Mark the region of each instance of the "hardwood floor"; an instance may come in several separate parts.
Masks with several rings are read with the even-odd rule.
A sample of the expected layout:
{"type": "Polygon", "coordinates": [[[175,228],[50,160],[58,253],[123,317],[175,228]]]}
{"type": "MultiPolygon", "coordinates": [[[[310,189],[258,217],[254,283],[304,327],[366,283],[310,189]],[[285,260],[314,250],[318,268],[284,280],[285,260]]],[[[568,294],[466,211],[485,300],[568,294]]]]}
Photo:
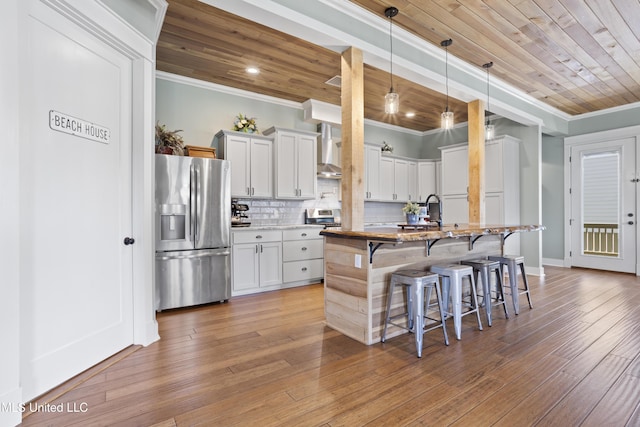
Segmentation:
{"type": "Polygon", "coordinates": [[[445,347],[439,329],[426,334],[422,359],[417,359],[412,335],[400,336],[370,347],[360,344],[323,325],[323,285],[317,285],[236,298],[227,303],[161,313],[158,318],[162,340],[144,348],[131,348],[37,400],[40,405],[52,398],[51,405],[64,404],[64,413],[36,412],[25,417],[23,426],[157,425],[162,426],[359,426],[442,425],[515,426],[640,426],[640,279],[632,275],[587,270],[547,267],[545,280],[530,276],[534,309],[529,310],[522,298],[520,314],[505,320],[504,313],[494,308],[493,326],[479,331],[471,316],[464,316],[461,342],[454,339],[452,322],[448,322],[451,346],[445,347]]]}

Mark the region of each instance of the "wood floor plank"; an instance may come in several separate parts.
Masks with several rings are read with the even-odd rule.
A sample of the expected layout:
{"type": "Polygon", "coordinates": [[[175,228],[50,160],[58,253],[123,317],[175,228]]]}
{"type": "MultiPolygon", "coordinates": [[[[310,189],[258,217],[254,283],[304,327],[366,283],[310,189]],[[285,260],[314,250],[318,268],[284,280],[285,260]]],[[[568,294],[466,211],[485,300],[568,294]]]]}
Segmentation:
{"type": "Polygon", "coordinates": [[[423,357],[417,358],[413,335],[401,335],[371,346],[363,345],[324,325],[324,290],[322,284],[233,298],[227,303],[164,311],[157,316],[161,340],[144,348],[136,347],[104,362],[38,399],[38,403],[88,404],[86,413],[40,411],[24,415],[23,426],[258,426],[312,426],[499,425],[640,425],[640,279],[632,275],[581,269],[545,267],[545,278],[529,277],[534,309],[530,309],[521,297],[520,314],[507,319],[501,310],[493,308],[493,326],[479,331],[472,316],[463,317],[461,341],[454,339],[452,322],[448,322],[451,344],[445,347],[441,331],[431,331],[424,336],[423,357]]]}

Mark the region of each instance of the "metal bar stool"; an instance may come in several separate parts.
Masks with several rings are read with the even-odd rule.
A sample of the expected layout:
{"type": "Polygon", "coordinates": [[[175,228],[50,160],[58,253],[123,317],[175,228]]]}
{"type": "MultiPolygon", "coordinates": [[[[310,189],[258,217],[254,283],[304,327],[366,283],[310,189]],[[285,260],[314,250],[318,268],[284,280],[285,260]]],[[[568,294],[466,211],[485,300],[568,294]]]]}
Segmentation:
{"type": "Polygon", "coordinates": [[[441,277],[442,283],[443,300],[446,307],[447,314],[451,313],[453,317],[455,334],[457,339],[461,340],[461,322],[463,316],[474,313],[476,314],[479,330],[482,330],[482,326],[479,311],[479,306],[477,300],[477,292],[473,275],[473,267],[456,264],[450,264],[452,265],[431,266],[431,272],[436,273],[441,277]],[[470,301],[465,303],[470,309],[462,313],[462,286],[464,277],[467,277],[470,284],[470,301]],[[449,302],[449,294],[451,294],[452,312],[448,312],[449,302]]]}
{"type": "Polygon", "coordinates": [[[402,328],[414,333],[418,358],[422,353],[423,334],[437,328],[443,328],[445,345],[449,345],[445,322],[445,312],[442,303],[440,284],[438,279],[438,275],[419,270],[403,270],[392,273],[390,284],[388,290],[385,324],[381,341],[385,343],[388,324],[402,328]],[[396,286],[404,286],[407,293],[407,308],[405,312],[391,317],[391,308],[394,291],[396,286]],[[437,303],[440,319],[428,317],[430,307],[437,303]],[[392,322],[392,320],[406,316],[407,322],[406,326],[392,322]],[[436,321],[436,325],[425,328],[425,319],[436,321]],[[436,294],[436,303],[431,303],[431,291],[435,288],[436,294]],[[425,289],[427,289],[427,298],[425,303],[425,289]]]}
{"type": "Polygon", "coordinates": [[[529,289],[528,280],[526,275],[523,256],[507,255],[502,256],[489,256],[487,259],[500,262],[500,274],[503,275],[503,267],[506,265],[509,277],[509,284],[514,310],[516,315],[519,314],[519,294],[526,294],[528,299],[529,309],[533,308],[529,289]],[[523,280],[523,288],[518,288],[518,281],[517,279],[518,271],[519,269],[523,280]]]}
{"type": "Polygon", "coordinates": [[[474,259],[472,260],[461,261],[461,264],[471,266],[473,269],[476,286],[478,285],[478,279],[480,276],[483,287],[483,304],[485,311],[488,325],[492,327],[492,307],[502,305],[505,313],[505,317],[509,318],[507,306],[504,294],[503,282],[501,273],[500,262],[483,259],[474,259]],[[491,273],[495,273],[495,291],[496,303],[492,302],[491,273]]]}

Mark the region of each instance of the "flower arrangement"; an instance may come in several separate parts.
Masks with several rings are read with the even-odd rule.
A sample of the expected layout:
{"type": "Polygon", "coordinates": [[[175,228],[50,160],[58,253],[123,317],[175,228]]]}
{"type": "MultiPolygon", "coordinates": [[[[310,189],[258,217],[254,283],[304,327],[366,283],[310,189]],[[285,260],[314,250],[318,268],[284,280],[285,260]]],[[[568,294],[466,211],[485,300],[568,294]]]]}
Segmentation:
{"type": "Polygon", "coordinates": [[[234,125],[233,130],[248,133],[259,133],[256,123],[256,118],[250,118],[240,113],[234,120],[234,125]]]}
{"type": "Polygon", "coordinates": [[[177,134],[183,130],[177,130],[171,131],[167,130],[165,125],[160,125],[158,122],[155,127],[155,152],[161,154],[166,154],[184,156],[185,154],[185,145],[182,136],[177,134]]]}
{"type": "Polygon", "coordinates": [[[410,201],[406,203],[406,204],[402,209],[403,213],[407,214],[411,214],[415,215],[419,214],[420,210],[420,206],[416,203],[410,202],[410,201]]]}
{"type": "Polygon", "coordinates": [[[392,153],[393,151],[393,147],[389,145],[384,141],[383,142],[383,146],[381,147],[381,151],[384,153],[392,153]]]}

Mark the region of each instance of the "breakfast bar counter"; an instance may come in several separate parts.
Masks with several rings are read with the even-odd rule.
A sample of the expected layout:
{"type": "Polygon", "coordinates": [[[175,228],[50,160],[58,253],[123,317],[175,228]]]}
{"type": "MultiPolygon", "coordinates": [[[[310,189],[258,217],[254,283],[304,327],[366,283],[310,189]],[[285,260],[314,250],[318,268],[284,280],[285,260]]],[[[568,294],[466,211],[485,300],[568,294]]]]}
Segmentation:
{"type": "MultiPolygon", "coordinates": [[[[392,273],[404,269],[415,269],[428,270],[431,265],[454,263],[464,260],[502,254],[505,240],[514,233],[537,231],[544,229],[542,225],[503,225],[454,224],[441,226],[374,227],[359,231],[328,229],[319,233],[325,237],[324,256],[325,319],[328,326],[356,340],[368,345],[379,342],[384,324],[387,287],[392,273]]],[[[407,332],[400,328],[390,328],[387,333],[388,337],[407,332]]]]}

